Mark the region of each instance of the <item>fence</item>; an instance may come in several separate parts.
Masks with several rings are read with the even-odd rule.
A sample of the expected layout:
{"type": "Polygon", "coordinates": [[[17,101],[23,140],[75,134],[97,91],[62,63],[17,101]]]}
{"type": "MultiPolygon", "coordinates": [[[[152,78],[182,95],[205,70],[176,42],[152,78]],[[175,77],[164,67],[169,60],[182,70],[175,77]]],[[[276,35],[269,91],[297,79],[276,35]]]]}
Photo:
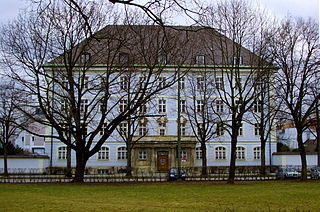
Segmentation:
{"type": "MultiPolygon", "coordinates": [[[[158,172],[147,170],[136,169],[132,171],[131,175],[128,175],[126,171],[122,166],[117,168],[113,167],[108,169],[87,169],[84,179],[85,182],[99,183],[118,182],[163,182],[168,181],[168,173],[158,172]]],[[[53,169],[9,169],[9,175],[7,176],[0,175],[0,183],[66,183],[72,181],[72,177],[67,177],[65,168],[55,168],[53,169]]],[[[228,169],[219,167],[215,169],[211,167],[207,169],[208,174],[204,176],[201,173],[201,167],[192,167],[186,168],[182,168],[186,173],[185,181],[226,181],[228,178],[228,169]]],[[[265,175],[261,175],[259,169],[255,168],[240,168],[242,167],[236,169],[236,175],[235,180],[242,181],[267,180],[274,180],[276,178],[274,173],[269,173],[265,175]]],[[[0,169],[0,174],[4,171],[0,169]]]]}

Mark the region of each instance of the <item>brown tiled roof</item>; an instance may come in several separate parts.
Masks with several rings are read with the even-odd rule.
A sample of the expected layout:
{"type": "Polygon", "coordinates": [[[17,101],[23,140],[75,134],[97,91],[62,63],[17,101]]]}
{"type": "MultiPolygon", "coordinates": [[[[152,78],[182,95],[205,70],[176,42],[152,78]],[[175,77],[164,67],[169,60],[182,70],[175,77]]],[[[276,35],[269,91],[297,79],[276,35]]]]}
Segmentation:
{"type": "MultiPolygon", "coordinates": [[[[261,63],[258,57],[248,50],[233,42],[212,28],[178,26],[164,27],[152,25],[108,25],[93,35],[95,37],[84,40],[72,51],[79,55],[85,52],[90,53],[92,64],[113,64],[122,63],[119,60],[119,55],[125,55],[129,57],[129,63],[140,64],[156,64],[160,54],[166,55],[167,64],[172,65],[182,64],[187,65],[192,65],[196,64],[196,55],[201,54],[205,55],[205,65],[229,65],[233,62],[233,58],[235,53],[234,48],[240,48],[240,53],[243,58],[243,65],[257,65],[261,63]],[[219,48],[219,40],[224,40],[223,44],[223,48],[219,48]]],[[[61,55],[49,63],[54,64],[64,63],[61,55]]]]}

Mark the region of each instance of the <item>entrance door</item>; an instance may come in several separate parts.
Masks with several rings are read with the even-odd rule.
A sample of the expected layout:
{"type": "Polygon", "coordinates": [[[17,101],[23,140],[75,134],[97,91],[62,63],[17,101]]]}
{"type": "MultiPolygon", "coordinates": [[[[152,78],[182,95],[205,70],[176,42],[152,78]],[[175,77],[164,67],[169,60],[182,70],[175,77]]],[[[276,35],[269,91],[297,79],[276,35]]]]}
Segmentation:
{"type": "Polygon", "coordinates": [[[167,151],[160,151],[158,152],[157,153],[157,167],[158,171],[163,172],[167,172],[168,170],[168,166],[169,162],[168,153],[167,151]]]}

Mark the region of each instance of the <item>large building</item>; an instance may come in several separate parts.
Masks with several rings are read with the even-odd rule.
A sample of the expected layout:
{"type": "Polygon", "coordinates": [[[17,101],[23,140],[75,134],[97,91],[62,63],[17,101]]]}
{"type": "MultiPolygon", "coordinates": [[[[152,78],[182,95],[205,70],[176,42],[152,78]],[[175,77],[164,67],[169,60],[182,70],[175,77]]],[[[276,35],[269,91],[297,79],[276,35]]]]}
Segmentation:
{"type": "MultiPolygon", "coordinates": [[[[131,157],[133,169],[141,169],[157,171],[167,171],[169,167],[177,167],[177,155],[178,125],[180,121],[181,149],[181,159],[183,167],[193,167],[202,166],[202,158],[207,157],[207,166],[228,166],[230,162],[231,145],[228,124],[231,118],[230,101],[237,102],[255,93],[254,85],[258,80],[258,75],[265,71],[272,74],[274,70],[268,70],[259,57],[211,28],[191,27],[129,26],[108,26],[95,34],[96,39],[82,42],[79,46],[86,45],[81,51],[75,50],[74,54],[78,54],[78,64],[86,66],[85,76],[79,85],[84,84],[84,88],[93,87],[103,89],[105,73],[113,79],[107,82],[109,87],[113,87],[108,97],[109,101],[106,107],[108,123],[113,121],[119,113],[124,113],[130,101],[129,96],[139,92],[135,89],[159,89],[136,110],[137,118],[121,122],[100,148],[99,152],[88,159],[87,167],[106,169],[113,167],[126,167],[128,158],[126,139],[132,139],[133,145],[131,157]],[[206,154],[202,154],[200,137],[205,138],[206,154]],[[178,119],[178,108],[181,115],[178,119]],[[152,75],[147,74],[152,70],[152,75]]],[[[255,114],[259,114],[263,110],[268,110],[267,106],[252,102],[252,107],[245,112],[239,131],[237,150],[237,166],[259,166],[261,162],[261,154],[260,133],[255,114]]],[[[67,146],[57,138],[47,138],[46,143],[46,152],[51,158],[51,167],[65,167],[67,162],[67,146]]],[[[98,111],[105,107],[93,102],[97,93],[87,92],[78,103],[84,112],[96,110],[85,128],[85,134],[90,136],[102,115],[98,111]]],[[[68,88],[68,81],[62,74],[66,67],[61,56],[46,65],[46,70],[56,74],[61,81],[58,86],[62,89],[68,88]]],[[[276,151],[275,133],[272,131],[267,140],[268,142],[265,149],[266,165],[270,165],[271,154],[276,151]]],[[[62,99],[53,97],[64,109],[69,105],[62,99]]],[[[53,128],[49,127],[45,131],[50,136],[58,134],[53,128]]],[[[103,126],[93,141],[97,141],[105,133],[103,126]]],[[[71,151],[72,167],[76,164],[75,152],[71,151]]],[[[260,102],[255,98],[250,101],[260,102]]]]}

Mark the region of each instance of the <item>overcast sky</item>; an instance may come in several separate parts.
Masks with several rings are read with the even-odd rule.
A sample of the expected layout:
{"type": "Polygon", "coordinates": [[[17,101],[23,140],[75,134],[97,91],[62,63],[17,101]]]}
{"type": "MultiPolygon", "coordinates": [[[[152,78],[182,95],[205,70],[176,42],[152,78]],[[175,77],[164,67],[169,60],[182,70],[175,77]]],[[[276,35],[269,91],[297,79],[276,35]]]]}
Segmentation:
{"type": "MultiPolygon", "coordinates": [[[[319,22],[319,0],[251,0],[254,2],[258,2],[264,7],[268,9],[271,13],[280,18],[282,18],[289,14],[292,16],[313,17],[319,22]]],[[[25,8],[27,4],[25,0],[0,0],[0,23],[5,23],[9,20],[15,17],[21,9],[25,8]]],[[[215,1],[213,0],[206,0],[209,1],[215,1]]]]}

